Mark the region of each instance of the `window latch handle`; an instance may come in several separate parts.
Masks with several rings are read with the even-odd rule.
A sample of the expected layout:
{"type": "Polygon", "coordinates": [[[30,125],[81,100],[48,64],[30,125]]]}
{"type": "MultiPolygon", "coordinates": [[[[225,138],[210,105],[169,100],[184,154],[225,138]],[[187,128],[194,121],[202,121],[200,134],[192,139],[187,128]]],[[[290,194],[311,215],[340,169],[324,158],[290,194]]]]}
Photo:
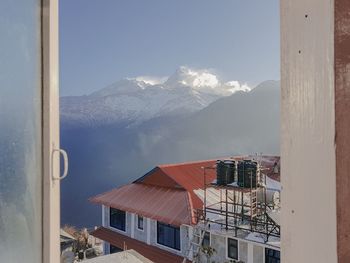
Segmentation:
{"type": "Polygon", "coordinates": [[[65,150],[61,149],[53,149],[53,152],[52,157],[53,157],[55,152],[59,152],[60,155],[62,155],[64,163],[63,173],[62,175],[58,177],[54,176],[54,174],[52,171],[52,179],[55,180],[61,180],[65,178],[68,174],[68,156],[65,150]]]}

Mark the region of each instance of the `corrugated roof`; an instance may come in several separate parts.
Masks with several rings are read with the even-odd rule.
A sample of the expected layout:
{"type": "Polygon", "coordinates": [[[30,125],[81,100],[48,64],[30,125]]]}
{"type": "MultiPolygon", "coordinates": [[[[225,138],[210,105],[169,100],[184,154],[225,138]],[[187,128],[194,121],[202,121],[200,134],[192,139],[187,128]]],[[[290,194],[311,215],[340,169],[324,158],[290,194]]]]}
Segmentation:
{"type": "MultiPolygon", "coordinates": [[[[128,249],[132,249],[136,251],[145,257],[157,263],[182,263],[183,258],[179,256],[166,251],[157,247],[149,245],[145,243],[118,233],[103,227],[101,227],[91,233],[94,236],[122,249],[124,248],[124,243],[128,249]]],[[[186,262],[191,262],[190,260],[186,262]]]]}
{"type": "MultiPolygon", "coordinates": [[[[192,204],[191,209],[195,209],[202,208],[203,204],[202,202],[194,192],[194,190],[200,189],[204,189],[204,172],[203,168],[206,167],[214,168],[216,160],[204,160],[206,161],[201,161],[181,163],[173,164],[159,165],[149,173],[142,177],[138,180],[136,182],[147,184],[151,184],[164,185],[170,186],[177,188],[182,188],[188,191],[190,195],[192,204]],[[173,184],[171,185],[171,181],[173,184]]],[[[215,169],[206,169],[206,183],[213,181],[216,177],[216,173],[215,169]]]]}
{"type": "Polygon", "coordinates": [[[133,183],[96,196],[90,199],[91,202],[101,204],[133,213],[134,213],[156,220],[173,225],[178,226],[182,224],[192,224],[192,217],[190,208],[191,206],[187,191],[180,189],[169,188],[143,184],[139,183],[133,183]]]}
{"type": "MultiPolygon", "coordinates": [[[[204,188],[204,167],[213,169],[205,169],[207,183],[212,182],[216,177],[216,172],[215,168],[216,160],[201,161],[173,164],[159,165],[131,184],[113,190],[99,195],[91,199],[92,202],[102,204],[127,211],[132,213],[136,213],[162,222],[174,225],[189,224],[196,224],[194,213],[196,209],[200,209],[203,205],[202,201],[194,191],[204,188]]],[[[262,156],[256,158],[262,160],[262,165],[268,168],[268,175],[272,174],[272,168],[275,162],[279,162],[279,156],[262,156]]],[[[235,156],[234,159],[252,158],[257,156],[235,156]]],[[[279,173],[271,177],[279,179],[279,173]]]]}

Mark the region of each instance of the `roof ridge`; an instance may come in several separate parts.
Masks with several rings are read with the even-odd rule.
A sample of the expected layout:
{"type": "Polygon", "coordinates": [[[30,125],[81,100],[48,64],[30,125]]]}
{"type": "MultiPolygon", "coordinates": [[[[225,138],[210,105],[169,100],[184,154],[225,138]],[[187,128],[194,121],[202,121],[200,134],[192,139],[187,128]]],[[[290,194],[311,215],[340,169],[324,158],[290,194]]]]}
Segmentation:
{"type": "Polygon", "coordinates": [[[191,224],[196,224],[196,220],[194,210],[194,208],[191,195],[189,191],[187,191],[187,195],[185,196],[188,198],[186,198],[188,202],[189,211],[190,215],[190,220],[191,224]]]}
{"type": "Polygon", "coordinates": [[[220,158],[218,158],[214,159],[203,160],[193,161],[184,162],[176,163],[162,164],[155,166],[161,169],[163,168],[172,167],[182,166],[185,165],[196,164],[210,162],[220,160],[220,158]]]}

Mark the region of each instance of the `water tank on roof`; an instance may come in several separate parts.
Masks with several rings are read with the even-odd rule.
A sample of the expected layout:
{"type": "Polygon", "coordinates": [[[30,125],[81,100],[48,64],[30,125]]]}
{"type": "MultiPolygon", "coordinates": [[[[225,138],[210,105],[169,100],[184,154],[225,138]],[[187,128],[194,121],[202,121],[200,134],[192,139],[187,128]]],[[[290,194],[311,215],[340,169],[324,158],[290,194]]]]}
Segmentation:
{"type": "Polygon", "coordinates": [[[236,170],[235,161],[231,160],[226,160],[224,161],[226,172],[226,182],[227,184],[231,184],[231,183],[235,182],[235,174],[236,170]]]}
{"type": "Polygon", "coordinates": [[[223,161],[222,160],[218,160],[216,163],[217,182],[217,185],[226,185],[225,174],[225,166],[223,161]]]}
{"type": "Polygon", "coordinates": [[[249,160],[242,160],[244,161],[239,161],[237,166],[238,174],[238,184],[240,187],[249,188],[256,188],[257,184],[257,162],[256,162],[249,160]]]}
{"type": "Polygon", "coordinates": [[[216,162],[217,180],[217,184],[220,185],[225,185],[233,183],[235,180],[235,176],[236,168],[235,161],[231,160],[219,160],[216,162]]]}

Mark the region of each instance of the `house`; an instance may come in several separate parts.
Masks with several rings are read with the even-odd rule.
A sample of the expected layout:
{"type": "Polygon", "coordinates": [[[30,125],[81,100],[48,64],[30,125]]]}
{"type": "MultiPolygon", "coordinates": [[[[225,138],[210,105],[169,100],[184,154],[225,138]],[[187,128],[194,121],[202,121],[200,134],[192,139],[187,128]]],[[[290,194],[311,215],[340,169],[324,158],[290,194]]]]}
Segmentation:
{"type": "MultiPolygon", "coordinates": [[[[159,165],[132,183],[98,195],[89,200],[94,203],[102,205],[102,226],[90,234],[104,241],[104,253],[108,254],[120,251],[124,249],[133,249],[147,258],[155,262],[183,262],[185,257],[188,261],[203,261],[208,254],[199,247],[210,246],[215,251],[211,257],[216,262],[227,262],[237,260],[252,263],[274,263],[279,261],[264,260],[269,253],[279,258],[279,237],[272,236],[266,241],[260,232],[255,232],[251,229],[241,229],[237,226],[223,228],[221,214],[214,212],[213,207],[219,206],[223,212],[221,199],[225,196],[221,192],[226,190],[212,183],[217,180],[216,160],[201,161],[164,165],[159,165]],[[194,246],[196,238],[198,245],[194,246]],[[203,217],[204,210],[207,216],[203,217]],[[214,213],[219,219],[214,218],[214,213]]],[[[264,165],[269,165],[267,169],[271,170],[275,179],[269,178],[270,185],[278,185],[276,165],[279,161],[279,157],[263,157],[264,165]]],[[[230,157],[230,160],[241,160],[245,157],[230,157]]],[[[233,209],[232,204],[226,203],[226,209],[233,209]]],[[[241,210],[244,219],[249,211],[241,210]]],[[[229,224],[228,216],[226,212],[226,220],[229,224]]],[[[241,202],[246,201],[236,198],[241,202]]]]}
{"type": "Polygon", "coordinates": [[[61,228],[60,231],[60,240],[61,254],[65,251],[70,250],[68,251],[73,251],[73,249],[76,243],[77,242],[75,237],[72,235],[68,233],[68,232],[61,228]]]}

